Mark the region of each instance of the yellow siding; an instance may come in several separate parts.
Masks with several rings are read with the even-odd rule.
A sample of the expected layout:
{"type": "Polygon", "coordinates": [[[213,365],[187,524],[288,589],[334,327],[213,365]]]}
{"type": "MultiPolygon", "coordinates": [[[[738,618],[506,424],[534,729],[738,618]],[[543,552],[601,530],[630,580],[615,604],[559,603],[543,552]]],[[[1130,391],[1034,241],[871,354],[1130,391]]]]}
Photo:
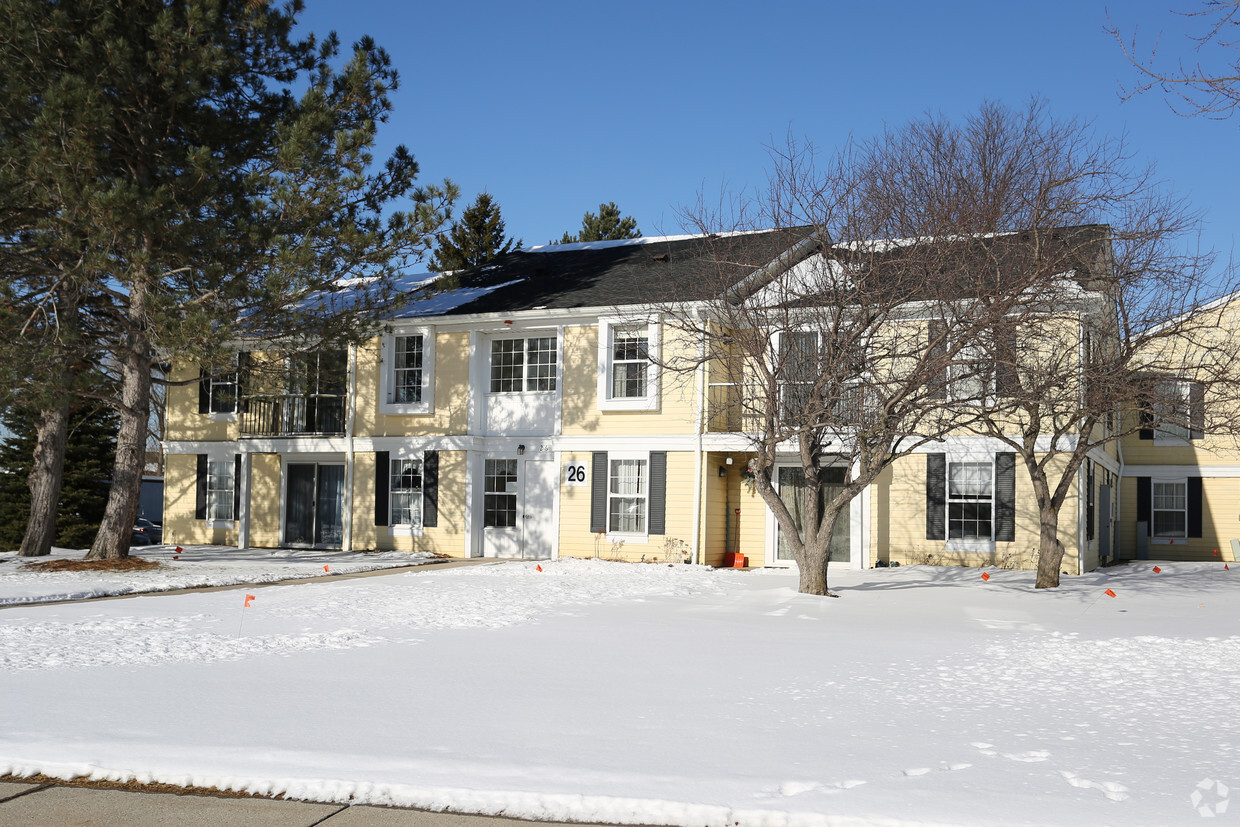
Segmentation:
{"type": "Polygon", "coordinates": [[[702,538],[699,551],[699,563],[715,566],[722,565],[724,554],[729,551],[736,551],[738,538],[735,532],[736,522],[731,510],[739,506],[738,494],[741,465],[726,466],[725,460],[728,455],[721,453],[707,453],[703,467],[703,480],[704,494],[703,501],[702,538]],[[718,470],[721,466],[727,470],[727,477],[718,477],[718,470]]]}
{"type": "MultiPolygon", "coordinates": [[[[1236,559],[1230,544],[1232,539],[1240,539],[1240,479],[1207,477],[1202,479],[1202,537],[1176,540],[1174,544],[1149,545],[1149,560],[1204,560],[1234,563],[1236,559]]],[[[1120,512],[1121,519],[1116,528],[1119,533],[1119,559],[1137,559],[1137,511],[1136,478],[1124,477],[1122,486],[1120,512]]]]}
{"type": "Polygon", "coordinates": [[[379,413],[381,398],[381,342],[377,337],[359,348],[358,356],[355,433],[359,436],[409,436],[463,434],[467,429],[469,377],[469,332],[440,332],[435,335],[434,393],[433,412],[423,415],[387,415],[379,413]]]}
{"type": "Polygon", "coordinates": [[[278,454],[252,454],[251,459],[250,496],[250,544],[255,547],[270,548],[280,547],[281,459],[278,454]]]}
{"type": "Polygon", "coordinates": [[[232,528],[211,528],[207,521],[195,519],[197,483],[197,459],[195,455],[169,455],[165,463],[164,500],[164,543],[169,544],[210,544],[235,546],[237,542],[237,532],[234,523],[232,528]]]}
{"type": "MultiPolygon", "coordinates": [[[[666,535],[649,535],[647,543],[612,543],[606,536],[590,532],[591,486],[567,487],[561,473],[559,540],[559,555],[566,557],[595,558],[636,562],[661,562],[669,558],[682,559],[676,555],[688,555],[693,528],[692,520],[694,487],[694,454],[690,452],[667,452],[666,535]]],[[[591,471],[592,456],[590,452],[565,452],[561,458],[561,466],[571,461],[584,462],[591,471]]]]}
{"type": "MultiPolygon", "coordinates": [[[[661,403],[658,411],[600,411],[598,407],[598,341],[599,329],[597,325],[565,327],[562,371],[563,389],[562,432],[566,435],[661,435],[694,433],[697,413],[695,401],[695,373],[679,374],[665,371],[661,378],[661,403]]],[[[662,348],[665,359],[693,345],[674,335],[664,326],[662,348]]]]}
{"type": "Polygon", "coordinates": [[[390,527],[374,525],[374,504],[375,454],[359,452],[356,456],[354,483],[354,504],[353,545],[355,549],[379,549],[415,552],[425,552],[454,557],[462,557],[466,555],[465,514],[465,487],[467,454],[460,451],[440,451],[439,458],[438,504],[438,524],[433,527],[425,527],[421,537],[394,535],[390,527]]]}
{"type": "MultiPolygon", "coordinates": [[[[167,389],[165,439],[172,441],[235,441],[240,433],[236,415],[198,413],[199,385],[197,381],[199,370],[196,366],[179,364],[174,366],[168,377],[170,383],[167,389]]],[[[191,500],[191,518],[193,513],[191,500]]]]}
{"type": "MultiPolygon", "coordinates": [[[[736,522],[734,530],[738,533],[741,553],[746,556],[750,567],[761,567],[766,565],[767,523],[767,506],[752,484],[738,479],[734,496],[738,505],[734,507],[733,518],[736,522]],[[739,507],[741,512],[739,516],[735,515],[735,507],[739,507]]],[[[746,457],[739,461],[748,462],[746,457]]]]}
{"type": "MultiPolygon", "coordinates": [[[[912,564],[999,566],[1005,568],[1033,568],[1036,564],[1039,539],[1039,518],[1033,487],[1022,465],[1018,461],[1015,478],[1016,498],[1016,542],[995,542],[995,552],[989,553],[946,551],[944,541],[926,540],[926,458],[920,454],[900,459],[877,480],[873,487],[871,536],[875,544],[874,560],[912,564]]],[[[1063,563],[1063,571],[1077,572],[1077,554],[1078,498],[1074,487],[1060,511],[1059,537],[1067,550],[1063,563]]],[[[1058,473],[1054,466],[1049,470],[1053,476],[1058,473]]]]}

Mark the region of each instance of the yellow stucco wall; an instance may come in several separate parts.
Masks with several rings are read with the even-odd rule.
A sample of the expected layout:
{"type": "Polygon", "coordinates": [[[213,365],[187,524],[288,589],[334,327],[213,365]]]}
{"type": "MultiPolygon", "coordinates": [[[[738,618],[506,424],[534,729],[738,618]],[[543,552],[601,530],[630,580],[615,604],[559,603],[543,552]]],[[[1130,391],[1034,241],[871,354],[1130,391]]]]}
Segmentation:
{"type": "Polygon", "coordinates": [[[236,522],[229,528],[214,528],[205,520],[195,519],[197,483],[197,455],[171,455],[166,458],[164,484],[164,544],[210,544],[235,546],[237,542],[236,522]]]}
{"type": "Polygon", "coordinates": [[[166,405],[165,439],[172,441],[192,440],[209,441],[235,441],[240,433],[236,414],[216,414],[198,413],[199,398],[198,367],[194,365],[178,364],[169,372],[166,405]]]}
{"type": "Polygon", "coordinates": [[[434,392],[433,409],[429,414],[403,415],[389,415],[380,413],[382,383],[381,340],[377,338],[371,340],[358,350],[355,434],[359,436],[411,436],[445,434],[463,434],[467,431],[470,339],[468,332],[435,332],[434,392]]]}
{"type": "Polygon", "coordinates": [[[357,453],[355,466],[353,544],[355,549],[376,549],[427,552],[453,557],[466,556],[465,511],[465,486],[467,454],[460,451],[440,451],[439,456],[438,501],[438,521],[436,526],[423,528],[421,536],[408,536],[395,533],[389,526],[374,526],[374,504],[375,454],[367,452],[357,453]]]}

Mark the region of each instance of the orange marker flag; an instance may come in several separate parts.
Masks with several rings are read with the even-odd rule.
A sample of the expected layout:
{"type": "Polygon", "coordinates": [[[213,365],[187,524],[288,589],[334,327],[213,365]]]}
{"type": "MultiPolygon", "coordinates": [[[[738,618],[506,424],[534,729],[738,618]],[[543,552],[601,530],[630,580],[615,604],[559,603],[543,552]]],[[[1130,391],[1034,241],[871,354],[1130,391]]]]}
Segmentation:
{"type": "Polygon", "coordinates": [[[990,578],[990,576],[988,572],[983,572],[981,575],[981,579],[984,581],[988,581],[990,578]]]}
{"type": "Polygon", "coordinates": [[[542,572],[543,570],[540,564],[539,563],[536,567],[539,572],[542,572]]]}
{"type": "Polygon", "coordinates": [[[255,598],[255,596],[251,594],[246,594],[245,597],[244,607],[250,607],[251,603],[255,598]]]}
{"type": "Polygon", "coordinates": [[[1108,588],[1105,592],[1105,594],[1113,598],[1117,596],[1115,592],[1112,590],[1108,588]]]}
{"type": "Polygon", "coordinates": [[[1219,552],[1217,548],[1213,550],[1213,555],[1215,556],[1219,556],[1219,552]]]}
{"type": "Polygon", "coordinates": [[[324,564],[323,569],[325,572],[329,572],[329,566],[324,564]]]}
{"type": "Polygon", "coordinates": [[[179,555],[183,552],[183,548],[179,545],[175,547],[175,553],[179,555]]]}
{"type": "Polygon", "coordinates": [[[1161,568],[1157,566],[1153,567],[1153,573],[1159,573],[1161,572],[1161,568]]]}

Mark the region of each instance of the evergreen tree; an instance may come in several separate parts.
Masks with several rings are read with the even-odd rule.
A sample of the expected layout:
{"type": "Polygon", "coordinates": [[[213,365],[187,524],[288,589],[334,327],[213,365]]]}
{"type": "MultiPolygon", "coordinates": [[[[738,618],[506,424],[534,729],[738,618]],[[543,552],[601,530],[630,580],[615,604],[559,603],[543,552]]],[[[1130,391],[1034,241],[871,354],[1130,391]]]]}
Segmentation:
{"type": "MultiPolygon", "coordinates": [[[[69,411],[64,464],[63,481],[55,511],[56,515],[54,538],[55,545],[68,548],[84,548],[92,543],[103,516],[109,489],[108,479],[114,455],[118,418],[106,405],[96,404],[78,404],[69,411]]],[[[14,549],[22,542],[30,510],[31,492],[27,483],[33,464],[38,433],[37,412],[26,408],[9,408],[0,419],[8,433],[0,444],[0,549],[14,549]]]]}
{"type": "Polygon", "coordinates": [[[440,239],[432,257],[430,268],[437,272],[453,271],[484,264],[522,245],[522,241],[505,236],[505,223],[501,215],[499,204],[487,193],[483,191],[462,214],[461,219],[453,224],[448,233],[440,239]]]}
{"type": "Polygon", "coordinates": [[[598,214],[587,211],[583,218],[581,231],[575,235],[565,232],[560,240],[552,243],[566,244],[571,243],[631,239],[641,238],[641,233],[633,216],[621,217],[620,208],[613,202],[599,205],[598,214]]]}
{"type": "MultiPolygon", "coordinates": [[[[418,167],[409,151],[400,145],[378,170],[372,164],[377,125],[386,120],[397,79],[386,52],[364,37],[342,62],[337,38],[293,37],[300,0],[283,5],[245,0],[135,0],[123,4],[76,0],[8,0],[0,6],[0,255],[0,265],[14,284],[0,295],[18,311],[0,314],[0,363],[18,368],[16,397],[39,409],[41,486],[32,506],[46,516],[57,500],[57,455],[64,457],[66,399],[77,392],[70,372],[38,369],[41,364],[70,366],[84,353],[101,353],[117,381],[112,403],[121,416],[109,503],[91,557],[125,557],[140,493],[152,388],[163,362],[188,361],[219,369],[231,362],[227,342],[262,336],[293,342],[340,344],[370,336],[410,255],[425,251],[455,193],[454,186],[415,188],[418,167]],[[79,314],[99,314],[100,323],[70,323],[79,314]],[[349,287],[363,276],[369,288],[363,297],[349,287]],[[80,329],[81,343],[64,336],[80,329]]],[[[34,554],[47,544],[47,531],[29,543],[34,554]]]]}

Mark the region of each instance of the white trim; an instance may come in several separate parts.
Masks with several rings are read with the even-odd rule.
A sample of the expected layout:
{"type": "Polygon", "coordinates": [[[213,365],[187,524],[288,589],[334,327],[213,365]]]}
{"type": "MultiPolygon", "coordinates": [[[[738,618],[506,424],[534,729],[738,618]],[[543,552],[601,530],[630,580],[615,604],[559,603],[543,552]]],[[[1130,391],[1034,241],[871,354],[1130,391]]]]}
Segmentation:
{"type": "Polygon", "coordinates": [[[434,326],[398,324],[382,335],[380,351],[380,380],[378,408],[380,414],[400,416],[417,415],[429,415],[434,414],[435,358],[436,331],[434,326]],[[394,397],[395,344],[397,337],[422,336],[422,363],[421,402],[398,403],[391,401],[394,397]]]}
{"type": "Polygon", "coordinates": [[[1148,477],[1158,477],[1174,479],[1185,477],[1220,478],[1240,477],[1240,465],[1199,466],[1195,465],[1137,465],[1125,464],[1121,476],[1123,478],[1148,477]]]}
{"type": "MultiPolygon", "coordinates": [[[[607,451],[606,500],[605,520],[607,527],[606,538],[608,542],[620,542],[640,544],[649,544],[650,530],[651,467],[650,451],[623,450],[607,451]],[[643,491],[642,498],[644,502],[643,523],[645,527],[645,532],[615,531],[611,530],[610,513],[610,504],[613,495],[610,488],[612,462],[634,460],[643,462],[641,484],[643,491]]],[[[621,498],[625,495],[615,495],[621,498]]]]}
{"type": "Polygon", "coordinates": [[[629,317],[602,317],[598,321],[597,402],[598,409],[604,411],[656,411],[660,409],[661,392],[661,377],[657,363],[660,357],[661,327],[659,314],[629,317]],[[647,349],[649,356],[647,363],[646,394],[640,397],[612,397],[613,336],[615,328],[644,325],[647,330],[647,349]]]}

